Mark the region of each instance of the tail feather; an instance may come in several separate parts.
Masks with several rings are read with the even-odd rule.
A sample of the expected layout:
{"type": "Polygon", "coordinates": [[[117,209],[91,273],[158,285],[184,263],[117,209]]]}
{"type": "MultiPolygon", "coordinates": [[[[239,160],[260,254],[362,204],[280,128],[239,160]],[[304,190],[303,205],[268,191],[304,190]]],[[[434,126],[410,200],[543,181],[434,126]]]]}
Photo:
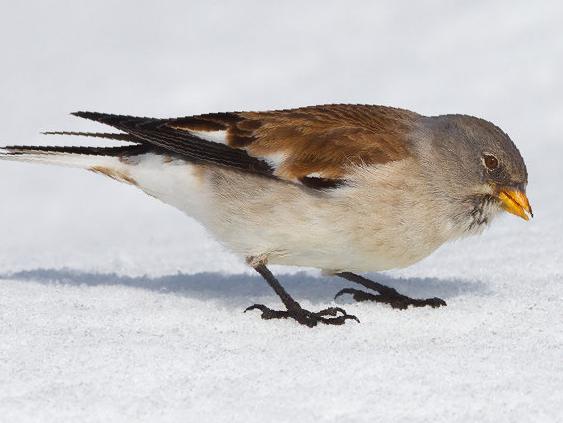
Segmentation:
{"type": "Polygon", "coordinates": [[[57,135],[76,136],[80,136],[98,138],[108,139],[120,141],[138,143],[141,141],[136,137],[130,134],[118,133],[87,132],[65,131],[48,131],[41,134],[46,135],[57,135]]]}
{"type": "Polygon", "coordinates": [[[107,147],[52,146],[9,146],[0,148],[0,160],[22,161],[49,164],[72,167],[85,168],[90,168],[111,162],[119,161],[120,158],[140,155],[154,150],[144,145],[129,145],[131,146],[107,147]]]}

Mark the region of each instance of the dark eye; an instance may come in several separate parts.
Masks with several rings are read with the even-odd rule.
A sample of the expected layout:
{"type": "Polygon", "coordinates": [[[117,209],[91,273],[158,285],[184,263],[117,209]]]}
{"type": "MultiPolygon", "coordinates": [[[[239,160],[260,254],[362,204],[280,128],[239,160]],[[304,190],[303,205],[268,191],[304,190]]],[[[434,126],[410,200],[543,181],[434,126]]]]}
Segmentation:
{"type": "Polygon", "coordinates": [[[486,154],[488,155],[484,155],[483,159],[486,167],[490,170],[494,170],[498,167],[499,163],[497,158],[495,156],[486,154]]]}

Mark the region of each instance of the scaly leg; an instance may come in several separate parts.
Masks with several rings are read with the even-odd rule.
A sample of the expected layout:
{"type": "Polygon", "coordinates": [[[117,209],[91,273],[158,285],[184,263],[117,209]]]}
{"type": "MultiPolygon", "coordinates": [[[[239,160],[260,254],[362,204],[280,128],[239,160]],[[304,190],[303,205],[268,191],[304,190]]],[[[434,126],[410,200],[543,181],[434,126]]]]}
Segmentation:
{"type": "Polygon", "coordinates": [[[291,318],[304,325],[310,327],[314,327],[320,322],[325,324],[338,325],[344,324],[346,320],[352,319],[358,321],[357,317],[347,314],[346,311],[338,307],[332,307],[316,312],[311,312],[302,308],[285,290],[279,282],[270,271],[264,263],[259,263],[252,266],[268,283],[284,303],[286,310],[273,310],[261,304],[255,304],[247,308],[245,312],[250,310],[257,309],[262,310],[262,319],[272,319],[291,318]]]}

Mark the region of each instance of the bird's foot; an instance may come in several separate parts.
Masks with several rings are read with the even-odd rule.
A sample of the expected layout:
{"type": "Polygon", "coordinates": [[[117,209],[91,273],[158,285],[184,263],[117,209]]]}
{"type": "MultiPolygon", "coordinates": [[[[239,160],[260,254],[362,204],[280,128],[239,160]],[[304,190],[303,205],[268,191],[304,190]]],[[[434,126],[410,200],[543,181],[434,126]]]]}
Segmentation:
{"type": "Polygon", "coordinates": [[[310,327],[315,327],[319,322],[330,325],[342,325],[348,320],[355,320],[359,323],[359,319],[353,315],[349,315],[344,309],[337,307],[332,307],[316,312],[312,312],[304,309],[298,304],[288,308],[287,310],[273,310],[261,304],[254,304],[246,309],[244,312],[251,310],[257,309],[262,312],[261,317],[266,320],[273,319],[282,319],[291,318],[303,325],[310,327]]]}
{"type": "Polygon", "coordinates": [[[433,308],[436,308],[447,305],[445,301],[437,297],[425,299],[414,299],[399,293],[393,289],[389,288],[391,290],[382,294],[374,294],[360,290],[351,288],[344,288],[336,294],[335,299],[340,296],[346,294],[351,294],[354,300],[359,302],[368,301],[373,301],[381,303],[388,304],[393,308],[400,309],[407,309],[409,305],[416,307],[422,307],[429,306],[433,308]]]}

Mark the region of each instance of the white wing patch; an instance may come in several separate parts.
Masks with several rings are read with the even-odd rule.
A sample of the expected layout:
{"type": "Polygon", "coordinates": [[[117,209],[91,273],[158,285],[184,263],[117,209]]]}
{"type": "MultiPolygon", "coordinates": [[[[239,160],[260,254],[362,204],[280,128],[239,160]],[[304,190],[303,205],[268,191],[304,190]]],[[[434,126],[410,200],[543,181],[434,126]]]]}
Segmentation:
{"type": "Polygon", "coordinates": [[[286,160],[287,156],[285,153],[276,153],[272,154],[261,157],[261,159],[265,160],[268,164],[274,168],[279,168],[283,163],[286,160]]]}
{"type": "Polygon", "coordinates": [[[203,131],[189,130],[190,133],[204,140],[223,144],[227,144],[227,130],[209,131],[203,131]]]}

